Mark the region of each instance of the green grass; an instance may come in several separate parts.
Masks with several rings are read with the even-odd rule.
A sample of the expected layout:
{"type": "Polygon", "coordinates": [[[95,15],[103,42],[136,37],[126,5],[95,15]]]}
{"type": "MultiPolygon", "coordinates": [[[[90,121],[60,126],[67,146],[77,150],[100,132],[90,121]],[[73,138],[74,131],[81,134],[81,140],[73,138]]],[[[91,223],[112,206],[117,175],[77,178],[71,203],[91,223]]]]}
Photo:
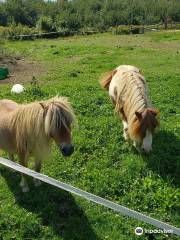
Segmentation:
{"type": "MultiPolygon", "coordinates": [[[[180,225],[179,211],[180,207],[179,177],[180,153],[180,128],[179,124],[180,114],[179,96],[180,90],[179,74],[180,50],[180,33],[161,33],[149,33],[137,36],[115,36],[107,34],[100,34],[92,36],[74,37],[64,39],[15,42],[6,42],[5,46],[10,52],[20,54],[29,59],[35,60],[43,65],[47,72],[40,80],[42,95],[35,91],[32,91],[30,85],[24,84],[30,90],[21,95],[11,95],[10,90],[11,85],[0,85],[0,98],[9,98],[19,102],[29,102],[36,99],[47,98],[57,95],[68,96],[75,110],[79,124],[79,129],[74,129],[73,138],[76,148],[74,153],[68,160],[62,157],[57,148],[53,146],[51,158],[44,162],[42,172],[50,176],[80,188],[176,226],[180,225]],[[148,156],[139,155],[131,146],[124,142],[122,135],[122,124],[114,113],[112,104],[109,100],[108,93],[100,88],[98,81],[101,74],[114,68],[121,64],[131,64],[140,68],[147,80],[151,97],[155,107],[160,109],[161,127],[154,137],[153,152],[148,156]]],[[[20,177],[18,173],[13,172],[1,166],[0,191],[0,239],[38,239],[89,240],[102,239],[117,240],[152,239],[147,236],[138,237],[134,234],[134,230],[138,225],[148,229],[155,229],[155,227],[115,213],[107,209],[45,184],[38,189],[33,186],[31,177],[29,180],[31,191],[22,195],[19,186],[20,177]]],[[[160,234],[156,234],[154,239],[179,239],[174,235],[167,236],[160,234]]]]}

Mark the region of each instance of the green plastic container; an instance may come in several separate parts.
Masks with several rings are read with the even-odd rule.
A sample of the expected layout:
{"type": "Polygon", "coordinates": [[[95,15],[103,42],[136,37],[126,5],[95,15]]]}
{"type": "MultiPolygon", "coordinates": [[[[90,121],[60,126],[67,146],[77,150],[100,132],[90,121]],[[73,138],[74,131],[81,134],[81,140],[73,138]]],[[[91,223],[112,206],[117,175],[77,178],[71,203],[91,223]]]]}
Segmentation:
{"type": "Polygon", "coordinates": [[[9,72],[8,68],[1,68],[0,66],[0,80],[2,80],[6,78],[7,78],[7,77],[9,73],[9,72]]]}

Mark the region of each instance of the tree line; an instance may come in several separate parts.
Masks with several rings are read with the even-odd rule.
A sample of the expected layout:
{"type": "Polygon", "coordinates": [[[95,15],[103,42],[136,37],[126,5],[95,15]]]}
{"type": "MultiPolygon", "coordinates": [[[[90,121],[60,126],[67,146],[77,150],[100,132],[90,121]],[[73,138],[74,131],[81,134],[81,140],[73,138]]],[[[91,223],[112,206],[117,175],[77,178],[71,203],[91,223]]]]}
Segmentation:
{"type": "Polygon", "coordinates": [[[180,0],[59,0],[55,1],[31,0],[5,0],[0,2],[0,25],[2,26],[19,25],[17,24],[25,25],[29,27],[39,27],[43,30],[48,31],[59,31],[65,29],[76,31],[82,29],[105,30],[112,26],[125,25],[146,25],[150,24],[163,23],[166,25],[168,21],[180,22],[180,0]]]}

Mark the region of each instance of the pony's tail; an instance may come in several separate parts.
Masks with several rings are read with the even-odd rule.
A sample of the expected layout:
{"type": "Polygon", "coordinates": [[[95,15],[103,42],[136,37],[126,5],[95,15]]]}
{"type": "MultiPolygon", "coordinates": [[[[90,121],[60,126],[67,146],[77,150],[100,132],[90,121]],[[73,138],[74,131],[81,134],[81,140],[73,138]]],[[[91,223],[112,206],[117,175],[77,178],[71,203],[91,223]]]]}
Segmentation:
{"type": "Polygon", "coordinates": [[[108,73],[101,79],[100,84],[102,87],[102,88],[106,88],[104,89],[109,90],[109,86],[112,79],[115,74],[116,74],[117,70],[116,69],[108,73]]]}

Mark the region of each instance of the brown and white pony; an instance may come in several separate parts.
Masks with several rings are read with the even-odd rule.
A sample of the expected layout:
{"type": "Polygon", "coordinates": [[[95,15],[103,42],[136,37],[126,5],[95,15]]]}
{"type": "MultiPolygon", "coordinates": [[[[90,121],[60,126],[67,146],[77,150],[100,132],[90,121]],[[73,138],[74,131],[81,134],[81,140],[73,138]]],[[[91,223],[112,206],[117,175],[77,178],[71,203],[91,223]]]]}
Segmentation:
{"type": "MultiPolygon", "coordinates": [[[[74,152],[74,147],[71,141],[71,125],[75,120],[75,116],[72,107],[65,97],[56,97],[46,101],[36,102],[24,105],[22,105],[10,100],[0,100],[0,149],[4,150],[8,152],[11,160],[14,160],[14,154],[17,154],[19,158],[20,164],[27,168],[28,164],[28,157],[32,155],[35,159],[35,170],[40,173],[42,160],[48,156],[50,152],[52,140],[54,140],[58,146],[64,157],[65,156],[69,156],[74,152]]],[[[29,189],[24,175],[22,175],[22,179],[20,184],[23,192],[27,192],[29,189]]],[[[36,186],[40,185],[40,181],[34,180],[36,186]]]]}
{"type": "Polygon", "coordinates": [[[108,90],[111,99],[115,106],[115,110],[119,113],[123,123],[124,129],[123,133],[125,140],[129,140],[133,141],[133,145],[139,150],[143,150],[147,152],[151,151],[152,147],[152,136],[156,127],[160,124],[157,118],[158,110],[152,108],[151,103],[148,97],[147,90],[146,82],[144,78],[140,73],[139,69],[133,66],[129,65],[121,65],[118,67],[103,78],[101,82],[102,87],[108,90]]]}

